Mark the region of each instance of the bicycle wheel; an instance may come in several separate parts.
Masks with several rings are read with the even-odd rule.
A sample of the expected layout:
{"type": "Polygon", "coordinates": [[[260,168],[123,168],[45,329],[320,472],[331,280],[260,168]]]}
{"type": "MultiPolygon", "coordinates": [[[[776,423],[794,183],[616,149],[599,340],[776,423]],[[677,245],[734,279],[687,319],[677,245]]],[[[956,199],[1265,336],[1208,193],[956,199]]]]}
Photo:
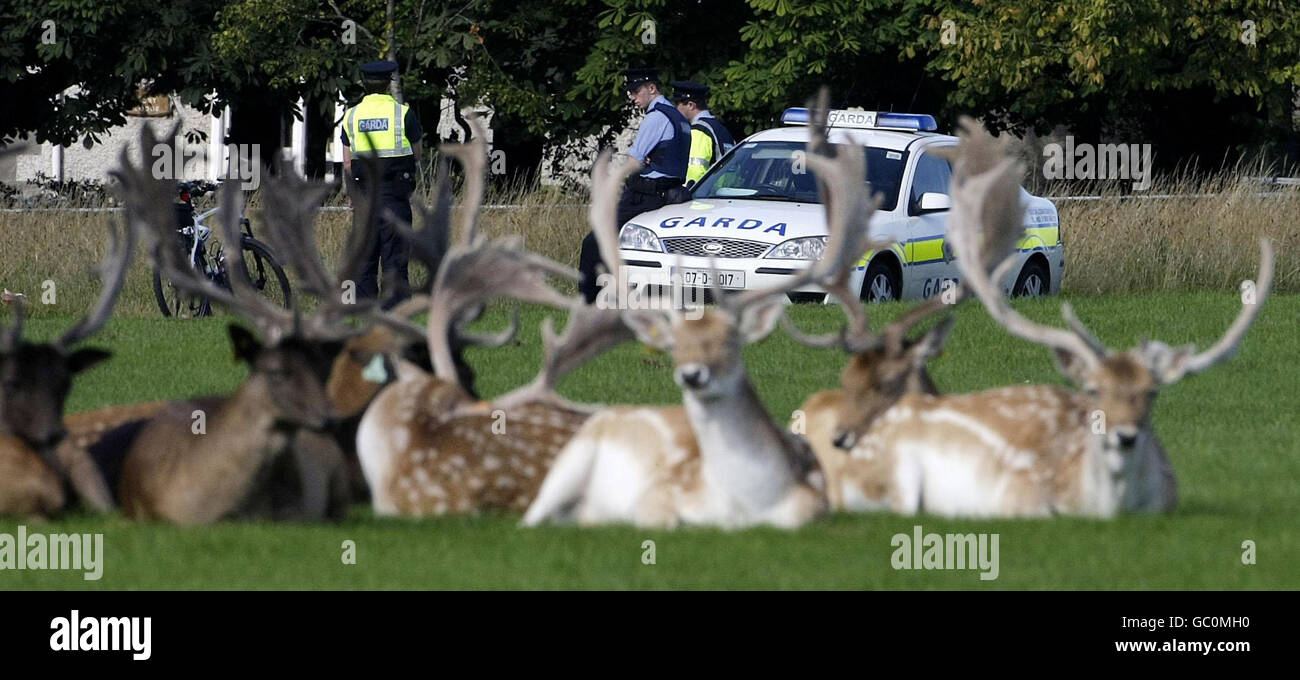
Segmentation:
{"type": "Polygon", "coordinates": [[[159,271],[155,269],[153,273],[153,287],[156,301],[162,313],[166,317],[175,316],[185,318],[205,316],[210,316],[212,312],[210,303],[206,299],[191,295],[174,287],[170,283],[163,280],[159,271]]]}
{"type": "Polygon", "coordinates": [[[262,295],[276,304],[288,309],[291,305],[291,293],[289,281],[283,269],[265,244],[249,236],[243,236],[241,240],[241,255],[252,285],[262,295]]]}

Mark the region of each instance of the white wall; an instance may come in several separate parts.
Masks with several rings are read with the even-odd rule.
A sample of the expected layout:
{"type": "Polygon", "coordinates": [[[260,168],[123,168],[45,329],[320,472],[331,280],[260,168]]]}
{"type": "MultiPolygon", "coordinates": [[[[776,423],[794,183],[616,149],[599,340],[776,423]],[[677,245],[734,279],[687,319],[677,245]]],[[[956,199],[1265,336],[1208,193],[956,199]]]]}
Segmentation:
{"type": "MultiPolygon", "coordinates": [[[[108,171],[116,167],[121,150],[126,146],[138,158],[138,140],[143,125],[152,125],[157,134],[166,135],[179,119],[181,123],[180,135],[193,131],[210,134],[212,117],[196,109],[182,105],[173,97],[170,116],[151,118],[127,116],[127,124],[100,135],[100,142],[88,149],[79,143],[62,149],[64,181],[72,181],[88,179],[108,180],[108,171]]],[[[35,177],[38,172],[53,177],[53,144],[36,145],[29,142],[27,152],[17,157],[13,181],[20,185],[35,177]]],[[[204,179],[207,175],[207,141],[202,141],[195,145],[181,147],[185,150],[198,147],[202,161],[197,172],[184,173],[184,179],[204,179]]]]}

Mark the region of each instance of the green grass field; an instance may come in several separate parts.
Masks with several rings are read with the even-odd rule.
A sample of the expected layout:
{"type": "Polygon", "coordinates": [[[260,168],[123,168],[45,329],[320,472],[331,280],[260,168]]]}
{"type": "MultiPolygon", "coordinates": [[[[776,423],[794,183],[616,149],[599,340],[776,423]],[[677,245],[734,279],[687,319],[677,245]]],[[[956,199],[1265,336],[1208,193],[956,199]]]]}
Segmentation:
{"type": "MultiPolygon", "coordinates": [[[[1232,362],[1167,389],[1157,401],[1154,419],[1179,477],[1181,504],[1171,516],[1122,518],[1117,520],[975,521],[869,515],[828,516],[792,533],[775,530],[654,532],[629,527],[517,529],[517,516],[459,517],[418,521],[374,518],[360,505],[342,525],[233,524],[187,529],[84,515],[28,526],[30,532],[103,532],[106,555],[102,581],[84,581],[80,572],[0,571],[0,589],[346,589],[625,588],[822,589],[1292,589],[1300,586],[1300,502],[1300,367],[1296,364],[1300,295],[1270,299],[1240,353],[1232,362]],[[1000,575],[982,582],[975,571],[894,571],[890,537],[919,525],[928,533],[999,533],[1000,575]],[[1243,566],[1241,544],[1249,539],[1257,545],[1257,564],[1243,566]],[[356,541],[356,565],[342,565],[341,544],[356,541]],[[656,564],[642,564],[644,540],[654,540],[656,564]]],[[[94,343],[114,350],[116,358],[79,379],[67,405],[72,412],[112,404],[231,391],[244,373],[231,359],[222,319],[178,321],[157,318],[116,318],[94,343]]],[[[1112,347],[1127,348],[1145,337],[1204,346],[1218,337],[1240,307],[1232,290],[1218,294],[1163,294],[1075,299],[1076,312],[1112,347]]],[[[977,305],[964,306],[945,355],[933,363],[934,378],[944,391],[967,391],[1020,382],[1060,382],[1047,351],[1006,336],[977,305]]],[[[838,352],[804,349],[779,332],[746,351],[746,364],[771,413],[781,422],[813,391],[835,386],[846,357],[838,352]]],[[[566,395],[591,401],[669,403],[678,400],[667,357],[627,344],[580,369],[562,385],[566,395]]],[[[515,346],[471,353],[485,395],[497,394],[531,377],[540,356],[537,325],[541,310],[525,310],[524,330],[515,346]]],[[[831,330],[843,319],[838,309],[800,306],[791,315],[806,331],[831,330]]],[[[1041,321],[1059,318],[1059,300],[1019,302],[1026,314],[1041,321]]],[[[28,336],[50,338],[69,320],[30,320],[28,336]]],[[[877,325],[904,310],[904,305],[871,308],[877,325]]],[[[2,519],[0,532],[14,533],[19,520],[2,519]]],[[[498,311],[485,321],[500,324],[505,316],[498,311]]]]}

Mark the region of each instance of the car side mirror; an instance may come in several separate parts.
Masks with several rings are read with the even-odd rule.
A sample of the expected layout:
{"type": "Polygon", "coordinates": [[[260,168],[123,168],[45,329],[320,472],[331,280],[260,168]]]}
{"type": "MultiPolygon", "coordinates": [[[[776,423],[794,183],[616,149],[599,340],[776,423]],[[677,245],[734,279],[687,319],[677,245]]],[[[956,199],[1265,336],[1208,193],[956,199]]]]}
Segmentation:
{"type": "Polygon", "coordinates": [[[949,195],[936,192],[925,192],[921,196],[918,202],[917,212],[919,214],[949,210],[951,207],[951,199],[949,195]]]}

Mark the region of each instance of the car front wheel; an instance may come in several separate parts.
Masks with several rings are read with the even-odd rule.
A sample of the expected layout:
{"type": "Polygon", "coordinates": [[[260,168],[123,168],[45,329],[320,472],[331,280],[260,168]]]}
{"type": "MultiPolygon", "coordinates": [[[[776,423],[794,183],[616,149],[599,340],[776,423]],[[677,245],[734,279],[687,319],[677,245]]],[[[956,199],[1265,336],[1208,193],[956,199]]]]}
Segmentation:
{"type": "Polygon", "coordinates": [[[1031,260],[1023,268],[1012,291],[1013,297],[1039,297],[1048,293],[1048,274],[1045,266],[1040,261],[1031,260]]]}
{"type": "Polygon", "coordinates": [[[901,285],[893,269],[882,259],[877,259],[870,264],[866,271],[864,278],[860,295],[861,299],[868,302],[883,302],[899,300],[901,291],[901,285]]]}

